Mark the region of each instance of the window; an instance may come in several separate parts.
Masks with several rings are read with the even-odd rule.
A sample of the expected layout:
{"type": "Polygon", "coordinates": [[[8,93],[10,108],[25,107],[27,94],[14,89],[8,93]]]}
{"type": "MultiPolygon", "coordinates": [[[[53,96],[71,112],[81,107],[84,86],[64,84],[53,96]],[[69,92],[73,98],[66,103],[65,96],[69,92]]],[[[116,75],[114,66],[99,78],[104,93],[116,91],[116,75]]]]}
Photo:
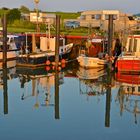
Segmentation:
{"type": "Polygon", "coordinates": [[[85,15],[81,15],[80,18],[80,19],[85,20],[86,18],[86,16],[85,15]]]}
{"type": "Polygon", "coordinates": [[[113,15],[113,20],[117,20],[118,16],[117,15],[113,15]]]}
{"type": "Polygon", "coordinates": [[[133,42],[132,38],[130,39],[129,40],[129,45],[128,52],[132,52],[132,48],[133,42]]]}
{"type": "Polygon", "coordinates": [[[109,20],[109,15],[105,15],[105,20],[109,20]]]}
{"type": "Polygon", "coordinates": [[[133,52],[136,52],[137,50],[137,39],[134,39],[134,45],[133,52]]]}
{"type": "Polygon", "coordinates": [[[140,92],[140,86],[138,86],[138,92],[140,92]]]}
{"type": "Polygon", "coordinates": [[[132,92],[135,92],[135,87],[132,87],[132,92]]]}
{"type": "Polygon", "coordinates": [[[91,19],[95,19],[95,15],[91,15],[91,19]]]}
{"type": "Polygon", "coordinates": [[[101,15],[99,14],[98,14],[94,17],[98,20],[102,19],[101,18],[101,15]]]}
{"type": "MultiPolygon", "coordinates": [[[[109,20],[109,15],[107,13],[105,16],[105,20],[109,20]]],[[[115,20],[119,17],[117,15],[113,15],[113,20],[115,20]]]]}
{"type": "Polygon", "coordinates": [[[61,49],[61,53],[63,53],[63,49],[61,49]]]}

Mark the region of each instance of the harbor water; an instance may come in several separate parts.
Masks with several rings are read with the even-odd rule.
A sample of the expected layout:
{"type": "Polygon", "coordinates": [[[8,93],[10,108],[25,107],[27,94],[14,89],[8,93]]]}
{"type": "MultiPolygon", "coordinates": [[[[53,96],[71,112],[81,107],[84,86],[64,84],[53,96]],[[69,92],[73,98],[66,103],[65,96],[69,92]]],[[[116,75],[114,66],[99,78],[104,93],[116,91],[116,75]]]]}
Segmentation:
{"type": "MultiPolygon", "coordinates": [[[[94,140],[92,139],[101,140],[125,140],[123,139],[132,140],[138,140],[140,136],[139,129],[140,131],[140,103],[140,93],[134,93],[134,85],[127,85],[127,82],[120,81],[118,77],[113,73],[110,75],[107,74],[106,70],[86,69],[73,65],[66,69],[57,72],[51,71],[46,67],[40,69],[34,70],[19,68],[8,69],[5,75],[5,70],[1,71],[0,92],[0,140],[7,140],[11,139],[16,140],[42,140],[46,139],[51,140],[94,140]],[[108,83],[108,76],[111,76],[111,81],[108,83]],[[129,94],[125,91],[129,91],[129,94]]],[[[138,83],[136,87],[139,87],[138,83]]]]}

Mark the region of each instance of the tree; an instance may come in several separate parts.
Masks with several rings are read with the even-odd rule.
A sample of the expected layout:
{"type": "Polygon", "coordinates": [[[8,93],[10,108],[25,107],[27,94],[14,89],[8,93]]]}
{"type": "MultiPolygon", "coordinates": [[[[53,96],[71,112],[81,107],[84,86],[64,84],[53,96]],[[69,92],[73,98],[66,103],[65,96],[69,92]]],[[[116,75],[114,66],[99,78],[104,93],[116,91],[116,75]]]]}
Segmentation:
{"type": "Polygon", "coordinates": [[[15,9],[10,10],[7,15],[8,23],[11,23],[15,21],[13,20],[19,20],[21,17],[21,13],[17,8],[13,8],[15,9]]]}
{"type": "Polygon", "coordinates": [[[30,13],[30,12],[29,8],[26,7],[22,5],[19,10],[20,10],[21,13],[30,13]]]}
{"type": "Polygon", "coordinates": [[[2,7],[2,10],[8,10],[10,9],[6,7],[2,7]]]}

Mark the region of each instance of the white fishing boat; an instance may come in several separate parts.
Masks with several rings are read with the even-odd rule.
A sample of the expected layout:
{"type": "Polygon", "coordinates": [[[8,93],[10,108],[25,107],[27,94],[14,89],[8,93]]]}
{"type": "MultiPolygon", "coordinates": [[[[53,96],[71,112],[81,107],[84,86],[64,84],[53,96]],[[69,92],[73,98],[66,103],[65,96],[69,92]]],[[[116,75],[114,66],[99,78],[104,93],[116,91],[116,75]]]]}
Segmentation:
{"type": "Polygon", "coordinates": [[[98,58],[97,57],[93,57],[83,56],[82,55],[77,58],[77,59],[80,66],[86,68],[94,68],[105,67],[106,63],[107,65],[107,60],[98,58]]]}
{"type": "Polygon", "coordinates": [[[87,45],[86,43],[86,47],[87,51],[83,50],[80,51],[80,55],[77,58],[77,60],[80,66],[86,68],[92,68],[105,67],[106,63],[107,65],[107,61],[104,57],[104,43],[103,39],[99,38],[95,38],[91,40],[88,40],[87,45]]]}

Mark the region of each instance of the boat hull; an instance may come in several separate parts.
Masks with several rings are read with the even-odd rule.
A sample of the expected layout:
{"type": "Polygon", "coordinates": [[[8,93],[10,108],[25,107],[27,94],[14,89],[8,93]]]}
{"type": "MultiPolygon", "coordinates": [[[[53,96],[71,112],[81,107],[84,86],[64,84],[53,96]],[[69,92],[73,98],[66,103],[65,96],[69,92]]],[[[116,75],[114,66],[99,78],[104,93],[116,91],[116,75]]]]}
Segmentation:
{"type": "Polygon", "coordinates": [[[117,69],[117,71],[127,73],[139,73],[140,71],[140,58],[139,57],[131,58],[125,58],[121,57],[123,58],[119,58],[116,63],[116,66],[115,66],[117,69]]]}
{"type": "MultiPolygon", "coordinates": [[[[55,63],[55,54],[50,54],[47,52],[42,52],[38,53],[32,54],[19,55],[17,59],[17,65],[24,66],[29,66],[29,65],[34,67],[35,66],[50,65],[52,64],[52,66],[54,61],[55,63]],[[51,64],[47,64],[47,61],[51,62],[49,63],[51,64]]],[[[59,61],[62,61],[60,60],[65,59],[67,62],[70,58],[70,53],[72,52],[66,52],[68,53],[60,54],[59,57],[59,61]]]]}
{"type": "MultiPolygon", "coordinates": [[[[7,51],[7,61],[13,60],[17,58],[17,55],[15,51],[7,51]]],[[[0,62],[4,61],[3,60],[3,52],[1,50],[0,55],[0,62]]]]}
{"type": "Polygon", "coordinates": [[[93,57],[79,56],[77,59],[80,66],[86,68],[94,68],[105,67],[107,63],[107,61],[105,60],[94,57],[93,57]]]}

